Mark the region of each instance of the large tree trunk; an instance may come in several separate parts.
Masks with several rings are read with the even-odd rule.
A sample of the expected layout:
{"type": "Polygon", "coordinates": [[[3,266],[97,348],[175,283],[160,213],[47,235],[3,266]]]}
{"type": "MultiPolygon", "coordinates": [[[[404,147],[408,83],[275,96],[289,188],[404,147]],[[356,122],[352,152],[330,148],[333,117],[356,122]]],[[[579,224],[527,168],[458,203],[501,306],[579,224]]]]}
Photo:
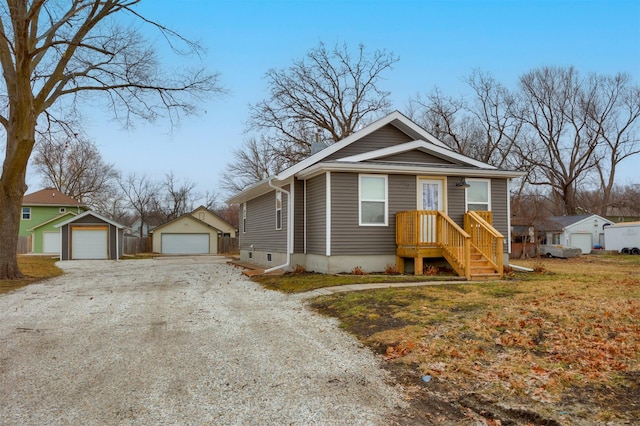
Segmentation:
{"type": "Polygon", "coordinates": [[[35,138],[34,131],[34,126],[29,126],[22,117],[15,122],[11,119],[7,133],[6,155],[0,180],[0,233],[1,237],[0,242],[0,279],[15,279],[24,278],[17,265],[17,243],[21,216],[23,196],[27,188],[25,182],[26,166],[33,147],[35,138]]]}
{"type": "Polygon", "coordinates": [[[0,235],[4,236],[0,240],[0,280],[15,279],[24,278],[18,267],[16,250],[19,231],[20,218],[22,201],[24,191],[16,190],[16,188],[6,188],[3,181],[3,186],[0,186],[0,235]]]}
{"type": "Polygon", "coordinates": [[[21,215],[23,196],[27,188],[25,179],[27,164],[35,143],[35,133],[36,115],[34,111],[32,99],[27,82],[23,91],[18,91],[10,103],[11,114],[6,127],[6,152],[0,182],[0,241],[0,279],[15,279],[24,278],[17,265],[17,244],[21,215]]]}

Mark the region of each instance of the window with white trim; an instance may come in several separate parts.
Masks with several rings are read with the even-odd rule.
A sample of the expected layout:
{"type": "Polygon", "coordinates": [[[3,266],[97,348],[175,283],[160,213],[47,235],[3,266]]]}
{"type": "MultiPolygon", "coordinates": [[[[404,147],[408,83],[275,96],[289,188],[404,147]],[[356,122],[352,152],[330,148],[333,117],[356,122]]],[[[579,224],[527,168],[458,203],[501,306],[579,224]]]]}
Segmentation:
{"type": "Polygon", "coordinates": [[[281,191],[277,191],[275,192],[276,196],[276,230],[281,230],[282,228],[282,193],[281,191]]]}
{"type": "Polygon", "coordinates": [[[388,223],[388,184],[386,175],[359,175],[359,225],[364,226],[386,226],[388,223]]]}
{"type": "Polygon", "coordinates": [[[247,211],[247,207],[246,202],[242,204],[242,232],[245,233],[246,233],[246,225],[247,211]]]}
{"type": "Polygon", "coordinates": [[[59,209],[59,213],[64,213],[66,212],[66,208],[62,207],[59,209]]]}
{"type": "Polygon", "coordinates": [[[470,186],[466,190],[466,211],[491,211],[490,200],[490,179],[471,179],[467,178],[466,181],[470,186]]]}
{"type": "Polygon", "coordinates": [[[22,219],[25,220],[30,220],[31,218],[31,208],[29,207],[23,207],[22,210],[22,219]]]}

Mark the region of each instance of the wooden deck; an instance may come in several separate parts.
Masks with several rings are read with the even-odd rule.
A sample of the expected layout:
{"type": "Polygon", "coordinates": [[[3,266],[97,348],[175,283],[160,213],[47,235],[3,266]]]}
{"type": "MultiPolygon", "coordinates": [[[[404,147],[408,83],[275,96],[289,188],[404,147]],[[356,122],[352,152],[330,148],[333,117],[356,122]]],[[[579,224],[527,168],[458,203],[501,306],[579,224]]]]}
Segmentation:
{"type": "Polygon", "coordinates": [[[423,274],[423,258],[444,258],[460,276],[465,276],[468,280],[502,278],[503,272],[503,237],[492,225],[492,212],[466,212],[463,229],[444,213],[440,211],[415,210],[396,213],[396,268],[400,271],[404,271],[405,258],[414,258],[414,271],[417,276],[423,274]]]}

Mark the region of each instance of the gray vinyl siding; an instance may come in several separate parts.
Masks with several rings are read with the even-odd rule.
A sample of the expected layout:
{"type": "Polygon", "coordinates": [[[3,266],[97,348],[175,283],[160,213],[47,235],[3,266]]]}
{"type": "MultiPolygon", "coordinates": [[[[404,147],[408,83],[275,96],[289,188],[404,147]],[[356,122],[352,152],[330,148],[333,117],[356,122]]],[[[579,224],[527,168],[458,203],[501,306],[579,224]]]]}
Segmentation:
{"type": "Polygon", "coordinates": [[[395,212],[416,209],[416,177],[408,175],[388,175],[388,226],[359,226],[359,220],[358,173],[331,173],[331,206],[332,216],[331,231],[331,255],[383,255],[396,253],[395,234],[395,212]]]}
{"type": "Polygon", "coordinates": [[[507,179],[498,179],[496,178],[491,180],[491,209],[493,213],[493,225],[504,237],[504,242],[507,243],[508,231],[508,199],[509,195],[507,192],[507,179]]]}
{"type": "Polygon", "coordinates": [[[294,189],[295,193],[294,198],[294,242],[293,253],[304,253],[304,181],[295,180],[294,185],[294,189]]]}
{"type": "Polygon", "coordinates": [[[377,159],[377,161],[392,162],[414,163],[435,164],[453,164],[449,161],[430,154],[417,150],[413,150],[377,159]]]}
{"type": "Polygon", "coordinates": [[[306,181],[306,210],[307,214],[306,229],[306,245],[308,254],[326,255],[326,175],[322,174],[306,181]]]}
{"type": "MultiPolygon", "coordinates": [[[[287,195],[283,192],[282,199],[282,229],[276,231],[276,198],[274,190],[247,202],[246,227],[246,233],[242,233],[242,220],[241,218],[240,245],[240,250],[249,250],[252,243],[254,251],[265,251],[286,253],[287,245],[287,206],[289,201],[287,195]]],[[[288,185],[283,188],[288,190],[288,185]]]]}
{"type": "Polygon", "coordinates": [[[447,180],[447,213],[452,220],[462,228],[464,227],[464,215],[466,211],[465,204],[465,188],[457,187],[455,183],[459,182],[459,177],[449,177],[447,180]]]}
{"type": "Polygon", "coordinates": [[[71,232],[72,228],[76,228],[83,226],[108,226],[107,240],[108,248],[107,259],[114,259],[121,258],[123,254],[124,241],[124,234],[123,230],[119,229],[115,226],[91,215],[86,216],[75,220],[71,223],[61,227],[61,243],[62,245],[61,260],[67,260],[71,259],[71,232]]]}
{"type": "Polygon", "coordinates": [[[372,151],[412,141],[413,139],[392,125],[386,125],[375,132],[356,141],[344,148],[328,156],[324,161],[328,161],[372,151]]]}

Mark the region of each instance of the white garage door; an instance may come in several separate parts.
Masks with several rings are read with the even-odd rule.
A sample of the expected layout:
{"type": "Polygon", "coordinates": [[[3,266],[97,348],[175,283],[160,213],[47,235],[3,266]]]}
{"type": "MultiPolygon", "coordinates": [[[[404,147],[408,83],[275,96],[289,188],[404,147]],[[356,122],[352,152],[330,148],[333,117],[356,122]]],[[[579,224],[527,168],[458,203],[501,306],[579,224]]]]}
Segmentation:
{"type": "Polygon", "coordinates": [[[161,239],[163,254],[209,254],[209,234],[169,234],[163,233],[161,239]]]}
{"type": "Polygon", "coordinates": [[[76,229],[78,228],[72,230],[72,239],[71,243],[72,259],[107,259],[107,228],[101,229],[76,229]]]}
{"type": "Polygon", "coordinates": [[[570,243],[571,247],[580,248],[583,254],[589,254],[592,249],[592,235],[585,233],[575,233],[570,235],[570,243]]]}
{"type": "Polygon", "coordinates": [[[60,254],[60,232],[43,232],[43,253],[49,253],[54,254],[52,253],[60,254]]]}

